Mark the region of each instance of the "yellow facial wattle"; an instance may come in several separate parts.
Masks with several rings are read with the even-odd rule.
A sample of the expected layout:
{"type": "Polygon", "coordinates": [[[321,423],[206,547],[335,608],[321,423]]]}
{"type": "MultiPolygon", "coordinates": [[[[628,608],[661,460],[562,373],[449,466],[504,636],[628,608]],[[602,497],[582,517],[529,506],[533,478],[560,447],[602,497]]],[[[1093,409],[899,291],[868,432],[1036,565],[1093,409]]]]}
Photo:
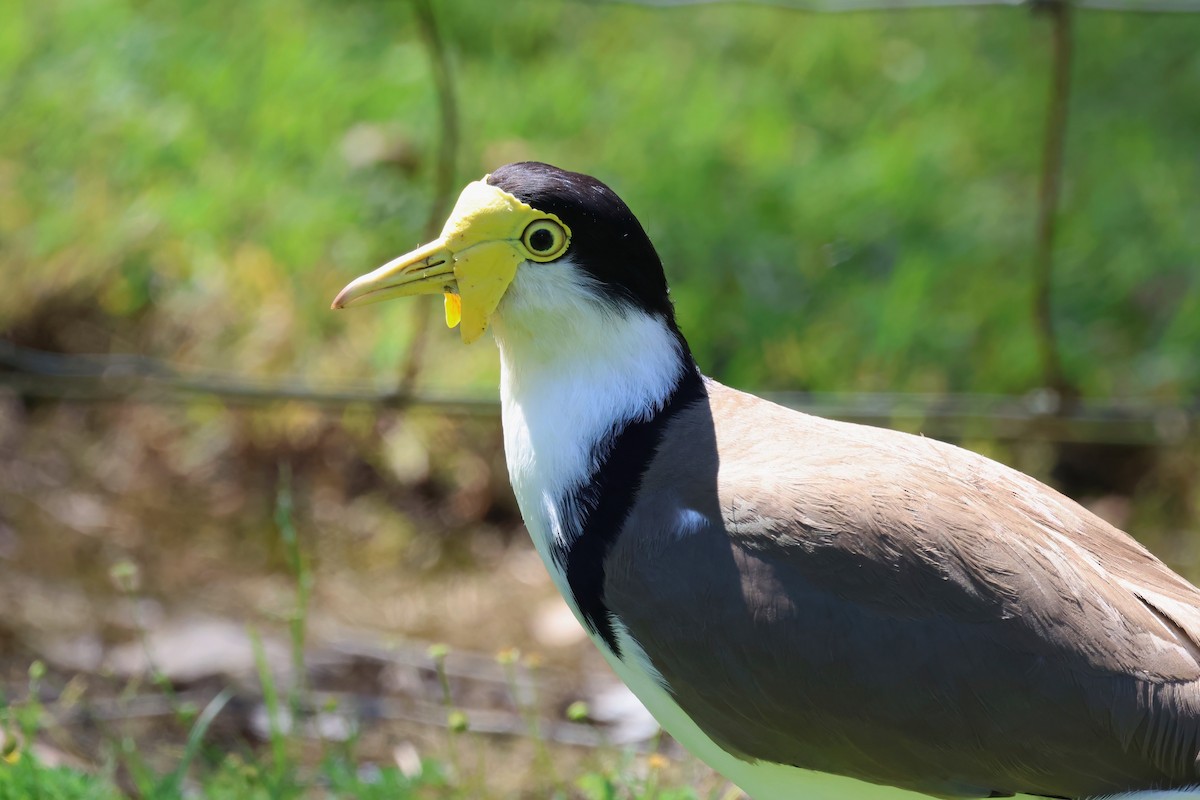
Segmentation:
{"type": "Polygon", "coordinates": [[[444,292],[444,310],[447,327],[452,328],[460,324],[462,316],[462,301],[460,296],[454,293],[444,292]]]}
{"type": "Polygon", "coordinates": [[[441,293],[445,294],[445,316],[448,327],[460,326],[460,335],[466,344],[480,338],[523,261],[546,262],[562,257],[570,245],[571,230],[556,216],[533,208],[512,195],[486,182],[486,178],[466,185],[438,238],[350,282],[333,301],[333,308],[361,305],[394,297],[441,293]]]}

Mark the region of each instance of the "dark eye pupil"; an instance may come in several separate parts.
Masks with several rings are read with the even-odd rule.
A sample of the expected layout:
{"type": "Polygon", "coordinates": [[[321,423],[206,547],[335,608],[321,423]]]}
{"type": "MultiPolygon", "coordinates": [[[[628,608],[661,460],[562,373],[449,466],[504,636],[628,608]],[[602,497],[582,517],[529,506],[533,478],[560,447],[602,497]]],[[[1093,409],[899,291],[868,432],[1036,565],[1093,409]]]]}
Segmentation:
{"type": "Polygon", "coordinates": [[[554,238],[552,233],[543,227],[534,231],[530,236],[529,242],[531,249],[537,252],[546,252],[550,250],[554,243],[554,238]]]}

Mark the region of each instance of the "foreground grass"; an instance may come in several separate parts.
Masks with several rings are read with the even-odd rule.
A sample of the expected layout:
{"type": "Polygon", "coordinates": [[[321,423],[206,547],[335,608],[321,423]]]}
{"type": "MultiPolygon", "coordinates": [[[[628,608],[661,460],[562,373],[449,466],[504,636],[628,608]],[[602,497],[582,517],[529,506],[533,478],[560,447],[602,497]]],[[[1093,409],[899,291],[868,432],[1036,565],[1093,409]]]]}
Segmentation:
{"type": "Polygon", "coordinates": [[[0,797],[6,800],[20,798],[55,798],[59,800],[117,800],[123,796],[108,780],[67,768],[54,768],[43,765],[34,758],[19,758],[16,764],[10,764],[0,769],[0,797]]]}
{"type": "MultiPolygon", "coordinates": [[[[178,800],[200,796],[214,800],[282,800],[290,798],[343,797],[365,800],[405,800],[409,798],[461,800],[506,796],[487,789],[485,775],[468,775],[457,781],[449,776],[447,763],[427,759],[417,771],[409,773],[395,766],[359,765],[344,757],[330,757],[314,769],[304,770],[298,762],[275,763],[269,758],[256,762],[231,753],[214,766],[195,771],[186,781],[182,779],[187,763],[166,774],[152,773],[127,761],[121,766],[136,776],[127,790],[119,787],[114,765],[93,771],[44,763],[35,752],[9,751],[0,767],[0,800],[46,798],[50,800],[125,800],[129,798],[148,798],[152,800],[178,800]]],[[[650,768],[637,775],[631,768],[633,757],[621,759],[609,769],[584,773],[539,796],[588,800],[699,800],[703,796],[690,788],[671,785],[657,775],[662,763],[652,756],[647,760],[650,768]]],[[[712,799],[740,797],[735,791],[708,795],[712,799]]]]}
{"type": "MultiPolygon", "coordinates": [[[[342,763],[331,763],[321,768],[308,785],[296,783],[284,788],[274,784],[260,766],[231,757],[190,787],[176,785],[167,777],[158,782],[135,786],[133,796],[166,800],[200,795],[207,798],[235,798],[239,800],[315,796],[353,797],[368,800],[375,798],[452,797],[462,796],[451,789],[434,766],[413,777],[406,776],[397,768],[381,769],[364,775],[342,763]]],[[[123,800],[131,795],[118,788],[113,775],[45,765],[36,756],[22,754],[0,770],[0,798],[52,798],[56,800],[123,800]]]]}
{"type": "MultiPolygon", "coordinates": [[[[449,724],[444,754],[411,763],[381,764],[356,758],[355,741],[322,744],[322,754],[314,760],[309,743],[283,729],[277,693],[269,676],[264,680],[264,693],[272,720],[269,743],[258,750],[218,747],[206,742],[212,723],[224,708],[232,692],[221,692],[201,712],[181,705],[174,722],[187,731],[186,743],[171,763],[151,760],[130,737],[106,742],[102,764],[90,766],[67,766],[49,762],[63,760],[55,749],[42,744],[54,738],[54,714],[38,700],[45,667],[38,661],[31,666],[27,698],[17,702],[0,701],[0,800],[46,798],[50,800],[175,800],[200,796],[217,800],[284,800],[327,797],[449,800],[509,797],[511,793],[490,783],[483,737],[472,732],[464,714],[448,706],[449,724]]],[[[532,731],[539,754],[519,796],[588,800],[726,800],[741,796],[736,790],[716,789],[704,794],[680,785],[666,757],[606,749],[597,756],[598,766],[563,778],[548,745],[532,731]]],[[[159,743],[146,742],[148,752],[159,743]]]]}

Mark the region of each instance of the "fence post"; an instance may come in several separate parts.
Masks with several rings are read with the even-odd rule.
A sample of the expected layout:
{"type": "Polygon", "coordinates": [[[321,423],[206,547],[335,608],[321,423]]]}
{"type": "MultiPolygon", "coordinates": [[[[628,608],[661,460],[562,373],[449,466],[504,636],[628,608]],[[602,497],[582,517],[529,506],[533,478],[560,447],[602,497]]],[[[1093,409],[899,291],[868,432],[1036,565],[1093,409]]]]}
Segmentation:
{"type": "Polygon", "coordinates": [[[1032,287],[1033,319],[1042,371],[1042,385],[1058,392],[1061,399],[1066,399],[1075,394],[1064,373],[1058,340],[1055,333],[1052,296],[1053,250],[1061,191],[1066,129],[1069,111],[1072,50],[1072,10],[1070,0],[1035,0],[1033,10],[1047,15],[1050,19],[1052,56],[1050,93],[1044,134],[1040,174],[1032,287]]]}
{"type": "MultiPolygon", "coordinates": [[[[459,136],[459,118],[456,92],[449,58],[430,0],[414,0],[414,11],[418,28],[429,52],[432,75],[438,101],[440,127],[433,197],[430,207],[430,212],[423,230],[423,241],[428,241],[438,234],[448,212],[454,186],[455,166],[459,136]]],[[[400,375],[396,390],[398,396],[411,394],[421,370],[428,337],[434,297],[419,297],[414,307],[412,319],[412,338],[400,368],[400,375]]]]}

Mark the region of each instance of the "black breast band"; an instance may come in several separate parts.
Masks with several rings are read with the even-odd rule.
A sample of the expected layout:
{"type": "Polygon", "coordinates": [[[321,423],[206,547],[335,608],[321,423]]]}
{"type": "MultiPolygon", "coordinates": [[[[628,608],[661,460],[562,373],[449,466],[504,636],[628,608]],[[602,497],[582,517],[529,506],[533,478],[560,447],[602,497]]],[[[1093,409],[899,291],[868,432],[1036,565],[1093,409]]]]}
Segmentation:
{"type": "Polygon", "coordinates": [[[579,533],[569,544],[556,544],[553,549],[554,560],[565,572],[569,587],[589,629],[600,637],[617,657],[621,655],[604,595],[606,555],[620,532],[664,432],[676,414],[706,395],[703,379],[689,357],[679,380],[661,409],[648,419],[629,422],[616,429],[599,446],[605,450],[596,469],[583,484],[573,488],[564,501],[580,510],[579,533]]]}

